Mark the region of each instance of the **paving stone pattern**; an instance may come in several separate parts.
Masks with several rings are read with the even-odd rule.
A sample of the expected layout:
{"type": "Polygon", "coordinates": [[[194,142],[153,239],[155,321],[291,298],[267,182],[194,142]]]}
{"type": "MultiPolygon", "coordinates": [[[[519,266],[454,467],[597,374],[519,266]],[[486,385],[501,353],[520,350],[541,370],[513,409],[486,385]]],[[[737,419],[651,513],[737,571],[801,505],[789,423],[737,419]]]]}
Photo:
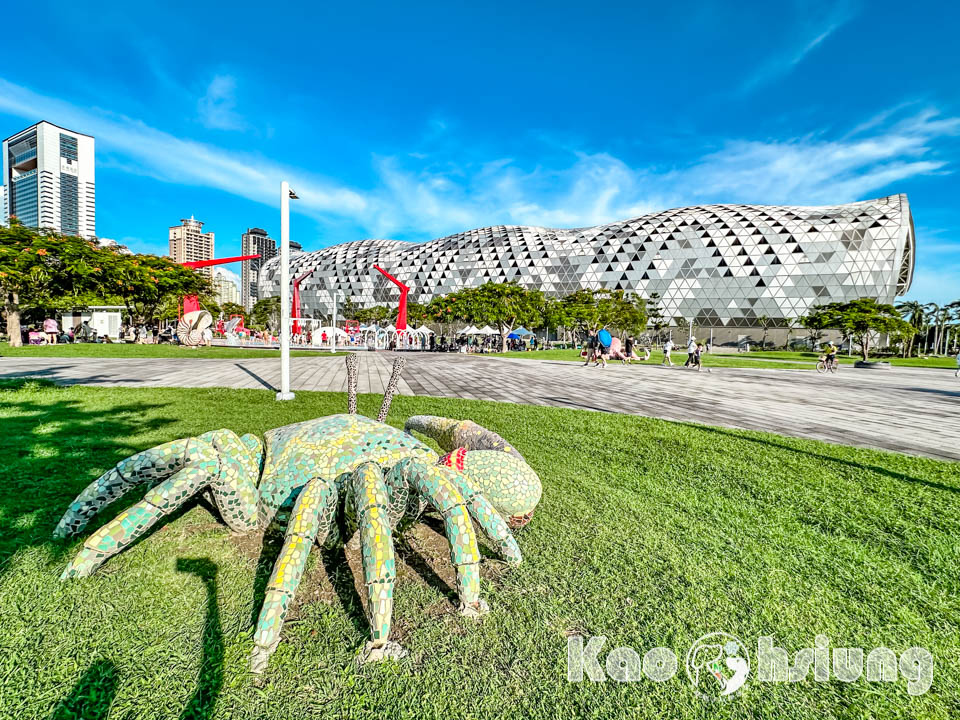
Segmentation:
{"type": "MultiPolygon", "coordinates": [[[[700,373],[657,365],[623,366],[612,363],[605,369],[582,367],[579,363],[426,353],[404,353],[407,363],[398,387],[399,394],[478,399],[625,413],[728,427],[752,429],[939,458],[960,460],[960,383],[950,370],[897,368],[887,371],[843,368],[834,376],[821,376],[809,370],[786,370],[718,368],[700,373]]],[[[274,388],[279,384],[279,360],[28,358],[0,358],[0,378],[27,376],[48,378],[60,383],[127,387],[148,386],[274,388]]],[[[341,357],[307,357],[291,359],[293,390],[346,391],[346,365],[341,357]]],[[[389,381],[394,353],[364,352],[359,354],[359,393],[383,393],[389,381]]]]}

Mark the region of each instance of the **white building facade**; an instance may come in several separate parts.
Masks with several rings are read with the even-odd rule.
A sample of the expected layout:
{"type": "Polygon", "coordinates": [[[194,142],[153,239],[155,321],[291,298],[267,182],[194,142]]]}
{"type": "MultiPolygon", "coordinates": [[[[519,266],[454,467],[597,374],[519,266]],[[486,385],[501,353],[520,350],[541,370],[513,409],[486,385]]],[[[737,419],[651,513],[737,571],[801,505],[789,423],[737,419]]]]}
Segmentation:
{"type": "Polygon", "coordinates": [[[95,142],[92,136],[79,133],[42,121],[4,140],[2,146],[3,191],[0,195],[0,221],[8,225],[11,217],[16,217],[27,227],[50,229],[59,233],[92,239],[96,237],[95,166],[95,142]]]}
{"type": "MultiPolygon", "coordinates": [[[[215,240],[215,234],[211,232],[203,232],[203,223],[192,216],[188,219],[181,219],[181,225],[169,227],[169,257],[178,263],[202,261],[213,259],[215,240]]],[[[213,279],[213,266],[199,268],[198,271],[213,279]]]]}
{"type": "Polygon", "coordinates": [[[227,303],[239,304],[240,298],[240,294],[236,284],[231,280],[222,272],[215,272],[213,281],[214,291],[220,305],[227,303]]]}
{"type": "MultiPolygon", "coordinates": [[[[397,303],[399,290],[372,267],[377,264],[411,287],[409,301],[423,303],[441,295],[490,282],[515,282],[557,298],[579,290],[622,290],[648,300],[656,294],[661,314],[673,325],[693,323],[702,328],[756,328],[767,318],[779,327],[806,313],[812,305],[870,297],[887,304],[907,292],[912,281],[915,251],[914,225],[907,197],[903,194],[828,207],[741,205],[711,205],[680,208],[588,228],[562,229],[522,226],[491,226],[421,243],[371,239],[337,245],[291,257],[291,277],[313,270],[300,289],[305,316],[329,315],[333,290],[362,307],[397,303]]],[[[279,294],[279,261],[276,257],[263,265],[259,278],[261,298],[279,294]]]]}

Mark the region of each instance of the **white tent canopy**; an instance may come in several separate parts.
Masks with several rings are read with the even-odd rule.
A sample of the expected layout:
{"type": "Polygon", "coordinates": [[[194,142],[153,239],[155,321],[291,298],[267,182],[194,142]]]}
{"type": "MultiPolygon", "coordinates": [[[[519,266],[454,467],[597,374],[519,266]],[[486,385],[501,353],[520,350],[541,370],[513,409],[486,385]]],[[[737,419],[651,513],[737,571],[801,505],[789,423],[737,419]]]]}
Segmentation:
{"type": "Polygon", "coordinates": [[[488,325],[485,325],[484,327],[477,331],[478,334],[487,335],[496,335],[500,333],[493,329],[488,325]]]}
{"type": "Polygon", "coordinates": [[[396,332],[396,327],[392,324],[383,329],[386,332],[396,332]]]}
{"type": "Polygon", "coordinates": [[[328,326],[322,326],[312,330],[312,332],[315,340],[320,334],[325,332],[329,335],[334,331],[338,337],[349,337],[347,332],[341,328],[335,328],[328,326]]]}
{"type": "Polygon", "coordinates": [[[417,332],[428,334],[434,334],[434,332],[424,325],[421,326],[421,327],[417,329],[417,332]]]}
{"type": "Polygon", "coordinates": [[[471,325],[459,331],[457,334],[471,335],[480,334],[480,332],[475,326],[471,325]]]}

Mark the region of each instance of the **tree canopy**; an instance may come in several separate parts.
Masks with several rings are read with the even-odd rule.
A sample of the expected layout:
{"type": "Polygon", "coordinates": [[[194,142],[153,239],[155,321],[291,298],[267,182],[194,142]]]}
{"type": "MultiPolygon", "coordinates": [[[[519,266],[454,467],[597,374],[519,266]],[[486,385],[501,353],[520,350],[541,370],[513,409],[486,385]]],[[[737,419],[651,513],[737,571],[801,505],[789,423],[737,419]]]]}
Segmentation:
{"type": "Polygon", "coordinates": [[[27,228],[14,218],[9,227],[0,227],[0,285],[4,298],[10,345],[20,345],[20,312],[22,308],[37,307],[62,310],[101,302],[123,304],[135,321],[148,320],[156,316],[159,309],[169,299],[188,294],[202,294],[210,291],[208,278],[165,258],[149,255],[126,254],[81,238],[27,228]]]}
{"type": "Polygon", "coordinates": [[[457,319],[476,325],[491,325],[496,327],[501,337],[501,351],[507,350],[507,339],[511,330],[520,325],[539,323],[543,306],[543,294],[538,290],[528,290],[516,283],[489,283],[476,287],[467,288],[446,297],[446,304],[450,311],[457,319]]]}
{"type": "Polygon", "coordinates": [[[832,328],[840,330],[849,338],[856,338],[860,344],[863,360],[868,361],[872,335],[876,333],[892,334],[908,337],[915,332],[913,326],[904,320],[893,305],[879,303],[870,297],[843,303],[838,302],[813,306],[804,320],[805,326],[814,329],[832,328]]]}

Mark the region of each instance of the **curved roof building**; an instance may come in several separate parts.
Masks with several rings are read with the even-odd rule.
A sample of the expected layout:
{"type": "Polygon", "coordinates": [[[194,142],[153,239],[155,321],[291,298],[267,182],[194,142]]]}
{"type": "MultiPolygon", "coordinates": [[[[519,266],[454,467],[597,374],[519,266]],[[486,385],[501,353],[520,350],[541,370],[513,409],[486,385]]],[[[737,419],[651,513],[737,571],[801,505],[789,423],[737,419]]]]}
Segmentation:
{"type": "MultiPolygon", "coordinates": [[[[752,327],[761,315],[775,320],[803,315],[810,305],[868,297],[887,303],[908,290],[912,279],[915,243],[913,223],[906,195],[900,194],[861,202],[825,207],[793,207],[750,205],[706,205],[675,209],[594,227],[568,230],[523,226],[486,227],[422,243],[372,239],[347,243],[291,256],[292,277],[313,269],[315,273],[300,286],[305,316],[329,314],[332,289],[363,307],[396,302],[399,291],[372,267],[376,263],[411,287],[410,300],[425,303],[433,297],[488,282],[514,282],[559,297],[581,289],[623,289],[647,298],[658,292],[663,316],[705,327],[752,327]]],[[[260,274],[261,297],[279,294],[278,256],[265,263],[260,274]]]]}

